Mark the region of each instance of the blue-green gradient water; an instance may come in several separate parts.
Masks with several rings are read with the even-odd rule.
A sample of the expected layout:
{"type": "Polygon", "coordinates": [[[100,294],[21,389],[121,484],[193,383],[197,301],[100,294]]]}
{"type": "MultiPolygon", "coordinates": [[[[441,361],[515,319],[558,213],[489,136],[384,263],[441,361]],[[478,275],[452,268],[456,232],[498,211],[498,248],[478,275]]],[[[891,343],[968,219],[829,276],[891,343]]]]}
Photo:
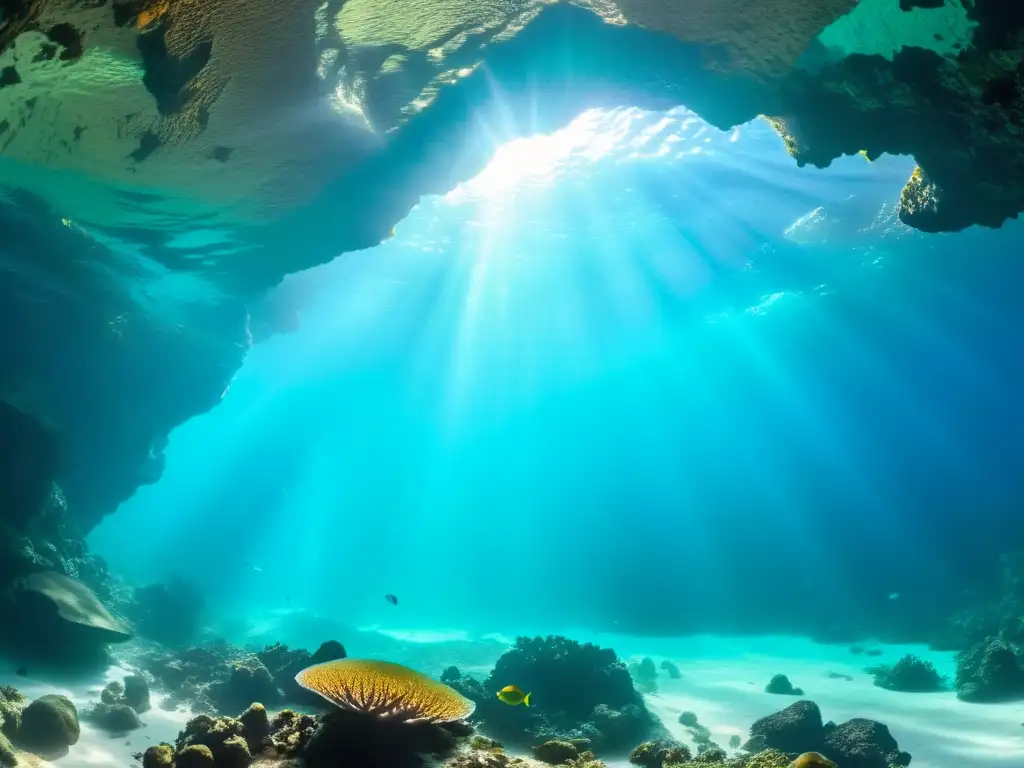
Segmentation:
{"type": "Polygon", "coordinates": [[[90,536],[115,571],[138,583],[182,577],[197,583],[222,634],[244,639],[266,621],[277,621],[274,638],[319,643],[322,625],[512,635],[533,629],[673,633],[692,631],[794,631],[827,636],[833,626],[912,628],[988,572],[993,550],[1020,535],[1012,513],[1022,490],[1019,303],[1021,227],[929,237],[905,228],[894,217],[895,196],[914,166],[908,158],[841,158],[829,170],[797,169],[768,125],[758,122],[722,134],[682,109],[663,115],[630,110],[586,114],[562,133],[504,147],[482,176],[443,198],[425,199],[383,245],[288,279],[269,300],[298,307],[298,330],[256,345],[217,408],[173,432],[162,479],[139,492],[90,536]]]}

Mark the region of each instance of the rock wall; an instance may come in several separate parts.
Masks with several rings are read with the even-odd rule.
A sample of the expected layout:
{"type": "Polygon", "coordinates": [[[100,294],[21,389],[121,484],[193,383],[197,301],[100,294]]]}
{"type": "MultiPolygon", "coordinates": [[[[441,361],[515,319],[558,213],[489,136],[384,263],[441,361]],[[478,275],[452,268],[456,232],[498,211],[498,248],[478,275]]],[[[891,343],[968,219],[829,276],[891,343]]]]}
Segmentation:
{"type": "Polygon", "coordinates": [[[913,23],[879,25],[877,45],[865,39],[871,29],[873,0],[774,0],[752,4],[738,0],[580,0],[572,4],[532,0],[301,0],[285,4],[263,0],[9,0],[0,25],[0,256],[3,323],[17,332],[0,358],[0,391],[8,401],[32,393],[32,412],[54,423],[68,456],[63,479],[73,512],[87,528],[160,471],[162,445],[172,427],[217,403],[253,336],[275,330],[246,307],[284,275],[381,242],[423,194],[445,192],[481,168],[492,148],[487,131],[499,124],[505,138],[558,127],[584,108],[635,105],[658,109],[684,103],[721,128],[769,114],[798,162],[824,166],[840,154],[898,152],[917,156],[920,166],[903,191],[900,214],[906,223],[927,231],[957,230],[974,223],[995,227],[1024,208],[1023,15],[1016,5],[992,0],[948,0],[946,7],[906,10],[913,23]],[[922,48],[929,19],[963,16],[956,38],[922,48]],[[840,45],[853,28],[858,46],[840,45]],[[530,124],[507,119],[530,113],[530,124]]]}

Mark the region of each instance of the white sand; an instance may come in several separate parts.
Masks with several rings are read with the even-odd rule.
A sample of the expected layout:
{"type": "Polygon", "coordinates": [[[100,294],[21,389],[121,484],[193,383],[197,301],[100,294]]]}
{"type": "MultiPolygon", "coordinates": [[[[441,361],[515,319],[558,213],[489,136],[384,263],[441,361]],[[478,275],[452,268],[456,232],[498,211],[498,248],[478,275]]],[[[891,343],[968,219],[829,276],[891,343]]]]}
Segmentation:
{"type": "Polygon", "coordinates": [[[733,733],[745,738],[752,722],[801,698],[813,699],[821,708],[824,719],[839,722],[855,717],[873,718],[887,724],[902,749],[912,753],[914,768],[985,768],[1024,766],[1024,702],[995,705],[970,704],[958,701],[952,692],[929,694],[898,693],[874,687],[871,676],[863,671],[865,666],[894,662],[905,653],[914,653],[933,662],[942,674],[954,674],[954,654],[932,652],[921,646],[863,645],[885,650],[878,658],[852,654],[847,646],[823,646],[801,638],[781,637],[744,638],[698,637],[688,639],[650,640],[600,638],[603,644],[629,651],[631,662],[649,654],[659,666],[664,658],[678,664],[683,678],[674,681],[659,669],[658,693],[645,697],[650,708],[659,715],[674,737],[687,741],[689,733],[677,722],[680,712],[690,710],[712,731],[712,738],[725,746],[733,733]],[[776,672],[786,674],[794,686],[804,689],[803,698],[766,694],[763,687],[776,672]],[[830,672],[851,675],[852,681],[828,678],[830,672]]]}
{"type": "MultiPolygon", "coordinates": [[[[783,708],[798,698],[763,693],[770,676],[781,672],[821,707],[824,718],[840,722],[853,717],[868,717],[886,723],[902,748],[913,755],[912,768],[1020,768],[1024,763],[1024,702],[996,705],[969,704],[957,701],[953,693],[907,694],[876,689],[864,666],[894,662],[904,653],[915,653],[934,662],[942,674],[953,674],[953,654],[931,652],[922,647],[862,644],[885,651],[879,658],[851,654],[847,646],[826,646],[791,637],[732,638],[714,637],[670,638],[641,638],[568,632],[569,636],[614,648],[626,661],[637,661],[646,654],[659,665],[665,658],[677,664],[683,677],[673,681],[659,668],[658,693],[645,696],[647,703],[675,737],[688,742],[689,734],[678,722],[679,713],[690,710],[712,731],[712,738],[725,746],[733,734],[745,739],[752,721],[783,708]],[[830,671],[851,676],[851,681],[829,678],[830,671]]],[[[81,739],[68,755],[55,763],[60,768],[133,768],[132,754],[161,741],[172,742],[190,715],[184,712],[166,712],[155,706],[160,696],[153,694],[154,708],[140,717],[147,726],[126,736],[112,737],[83,722],[81,739]]],[[[129,673],[117,667],[92,682],[70,685],[0,673],[0,685],[12,684],[32,699],[49,692],[69,696],[81,712],[97,700],[102,686],[129,673]]]]}
{"type": "MultiPolygon", "coordinates": [[[[152,709],[139,717],[145,726],[126,735],[112,736],[82,720],[80,740],[71,749],[68,755],[51,763],[22,754],[20,762],[26,766],[37,765],[43,768],[54,765],[64,768],[130,768],[139,765],[132,757],[134,753],[145,751],[149,746],[163,741],[172,743],[190,716],[187,712],[161,710],[157,705],[162,697],[151,692],[152,709]]],[[[20,677],[8,672],[14,665],[0,664],[5,673],[0,673],[0,685],[12,685],[31,700],[46,694],[65,695],[76,705],[80,715],[98,701],[101,690],[108,683],[115,680],[120,681],[131,672],[115,666],[94,680],[71,684],[32,677],[20,677]]]]}

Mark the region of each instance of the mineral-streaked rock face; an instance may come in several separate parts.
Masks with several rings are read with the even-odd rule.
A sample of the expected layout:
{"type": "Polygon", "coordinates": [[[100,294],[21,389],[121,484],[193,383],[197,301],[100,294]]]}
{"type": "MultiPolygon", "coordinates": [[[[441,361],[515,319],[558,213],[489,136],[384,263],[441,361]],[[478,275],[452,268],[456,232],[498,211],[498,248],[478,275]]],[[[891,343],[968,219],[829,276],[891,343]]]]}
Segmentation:
{"type": "Polygon", "coordinates": [[[1,263],[14,277],[0,285],[4,321],[22,325],[26,339],[46,339],[53,356],[85,358],[73,371],[13,353],[0,362],[0,396],[32,391],[40,414],[59,426],[70,448],[65,485],[72,508],[88,525],[159,473],[161,445],[171,427],[216,403],[253,335],[243,303],[286,274],[380,242],[423,194],[443,192],[481,167],[488,155],[487,116],[501,102],[507,135],[555,128],[586,107],[632,105],[663,108],[683,103],[723,129],[762,114],[771,116],[798,162],[824,166],[840,154],[912,153],[921,165],[901,195],[902,220],[925,231],[957,230],[973,223],[995,226],[1024,208],[1023,10],[1002,0],[897,3],[889,0],[726,0],[338,0],[10,0],[0,21],[0,222],[8,236],[1,263]],[[65,396],[70,375],[93,409],[87,418],[65,396]],[[99,434],[107,461],[85,468],[82,459],[95,454],[99,434]],[[533,123],[509,124],[507,115],[530,114],[533,123]],[[138,367],[139,349],[156,363],[138,367]]]}

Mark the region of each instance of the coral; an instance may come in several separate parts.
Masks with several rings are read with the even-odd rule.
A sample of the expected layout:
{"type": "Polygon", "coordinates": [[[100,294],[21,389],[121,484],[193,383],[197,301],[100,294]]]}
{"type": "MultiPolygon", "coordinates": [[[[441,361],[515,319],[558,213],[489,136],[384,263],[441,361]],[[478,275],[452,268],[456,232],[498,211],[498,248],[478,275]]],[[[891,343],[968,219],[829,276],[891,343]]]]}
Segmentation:
{"type": "Polygon", "coordinates": [[[880,665],[867,670],[874,678],[874,685],[889,690],[907,692],[931,692],[944,690],[946,686],[946,679],[940,675],[931,662],[908,653],[892,665],[880,665]]]}
{"type": "Polygon", "coordinates": [[[304,688],[296,681],[297,675],[304,669],[312,665],[346,658],[347,654],[342,644],[336,641],[325,641],[312,655],[306,649],[291,649],[280,643],[267,646],[256,655],[271,673],[275,684],[283,693],[284,700],[296,704],[317,707],[323,707],[323,699],[319,695],[304,688]]]}
{"type": "Polygon", "coordinates": [[[981,641],[958,655],[955,684],[957,697],[965,701],[980,702],[990,702],[1024,698],[1024,671],[1021,666],[1017,649],[1001,638],[995,637],[981,641]]]}
{"type": "Polygon", "coordinates": [[[183,704],[195,712],[217,713],[233,715],[243,710],[254,701],[272,705],[282,702],[282,696],[268,670],[257,656],[222,642],[175,652],[153,652],[142,655],[141,665],[155,680],[157,686],[170,694],[163,706],[172,708],[183,704]]]}
{"type": "Polygon", "coordinates": [[[175,768],[216,768],[220,768],[220,764],[215,759],[211,749],[205,745],[197,744],[193,744],[185,747],[177,752],[174,763],[175,768]]]}
{"type": "Polygon", "coordinates": [[[676,764],[688,762],[692,756],[689,749],[683,744],[666,740],[644,742],[633,749],[629,755],[629,762],[643,768],[660,768],[668,764],[676,764]]]}
{"type": "Polygon", "coordinates": [[[232,663],[230,673],[227,679],[210,684],[207,694],[210,700],[219,712],[239,712],[253,702],[272,704],[278,703],[282,697],[269,671],[256,656],[247,656],[232,663]]]}
{"type": "Polygon", "coordinates": [[[251,752],[256,752],[270,735],[271,731],[271,723],[265,707],[259,703],[253,703],[238,718],[242,725],[243,733],[251,752]]]}
{"type": "Polygon", "coordinates": [[[440,679],[443,683],[450,684],[460,680],[462,677],[461,673],[457,667],[453,666],[449,666],[443,670],[440,679]]]}
{"type": "Polygon", "coordinates": [[[554,765],[562,764],[576,759],[579,755],[579,751],[575,745],[570,742],[561,740],[550,740],[532,748],[533,756],[540,761],[554,765]]]}
{"type": "Polygon", "coordinates": [[[784,752],[776,749],[768,749],[759,752],[748,759],[744,764],[744,768],[789,768],[791,760],[790,756],[784,752]]]}
{"type": "Polygon", "coordinates": [[[0,733],[0,766],[4,766],[8,768],[18,765],[18,760],[13,748],[9,740],[5,734],[0,733]]]}
{"type": "Polygon", "coordinates": [[[476,708],[474,703],[448,686],[411,669],[389,662],[349,659],[342,659],[312,666],[300,672],[296,679],[304,687],[319,694],[332,703],[344,709],[392,720],[439,723],[459,721],[468,718],[476,708]]]}
{"type": "Polygon", "coordinates": [[[854,718],[830,730],[825,739],[823,747],[820,751],[834,759],[837,764],[843,768],[888,768],[892,766],[908,766],[911,760],[909,753],[900,751],[897,743],[884,724],[868,719],[854,718]]]}
{"type": "Polygon", "coordinates": [[[142,768],[171,768],[174,760],[174,749],[172,745],[165,743],[161,743],[153,746],[146,749],[141,758],[142,768]]]}
{"type": "Polygon", "coordinates": [[[210,764],[201,761],[206,760],[206,752],[210,753],[210,758],[218,768],[247,768],[251,755],[244,734],[244,725],[238,720],[226,717],[214,718],[207,715],[201,715],[188,722],[176,741],[176,768],[181,768],[183,753],[187,752],[186,761],[197,761],[189,764],[197,766],[210,764]]]}
{"type": "Polygon", "coordinates": [[[750,728],[750,740],[745,748],[751,751],[768,748],[787,753],[800,753],[810,750],[819,750],[824,743],[825,731],[820,710],[813,701],[801,700],[780,711],[757,720],[750,728]]]}
{"type": "Polygon", "coordinates": [[[661,662],[660,667],[661,669],[666,671],[670,679],[681,679],[681,674],[677,665],[671,661],[666,659],[661,662]]]}
{"type": "Polygon", "coordinates": [[[569,768],[607,768],[605,764],[597,759],[594,753],[590,751],[585,751],[580,754],[578,758],[568,764],[569,768]]]}
{"type": "Polygon", "coordinates": [[[642,697],[634,687],[629,671],[612,650],[577,642],[558,635],[545,638],[519,637],[514,648],[501,655],[485,683],[465,676],[451,682],[452,687],[477,704],[475,717],[482,721],[482,728],[504,742],[526,747],[553,739],[561,740],[588,739],[598,750],[627,750],[644,739],[666,735],[662,726],[647,710],[642,697]],[[497,700],[496,693],[510,683],[532,692],[531,708],[510,707],[497,700]]]}
{"type": "Polygon", "coordinates": [[[21,714],[28,700],[16,689],[10,686],[0,686],[0,731],[10,737],[16,732],[20,724],[21,714]]]}
{"type": "Polygon", "coordinates": [[[28,749],[45,757],[65,755],[69,747],[77,743],[80,735],[80,728],[77,711],[73,703],[67,697],[49,694],[36,699],[23,710],[17,733],[17,741],[28,749]]]}
{"type": "Polygon", "coordinates": [[[270,737],[271,745],[278,754],[287,757],[294,756],[302,751],[311,738],[317,727],[317,719],[309,715],[299,714],[289,710],[284,710],[273,717],[270,726],[271,733],[270,737]]]}
{"type": "Polygon", "coordinates": [[[137,713],[128,705],[119,703],[111,704],[100,702],[83,714],[83,718],[95,724],[100,728],[113,733],[124,733],[138,728],[142,726],[137,713]]]}
{"type": "Polygon", "coordinates": [[[698,757],[694,758],[694,762],[704,765],[709,764],[717,764],[724,763],[728,757],[725,751],[719,747],[709,747],[703,751],[698,753],[698,757]]]}
{"type": "Polygon", "coordinates": [[[502,749],[502,745],[499,742],[476,733],[470,740],[470,748],[476,750],[487,750],[502,749]]]}
{"type": "Polygon", "coordinates": [[[786,675],[782,674],[775,674],[765,688],[765,692],[772,694],[802,696],[804,692],[799,688],[793,686],[786,675]]]}

